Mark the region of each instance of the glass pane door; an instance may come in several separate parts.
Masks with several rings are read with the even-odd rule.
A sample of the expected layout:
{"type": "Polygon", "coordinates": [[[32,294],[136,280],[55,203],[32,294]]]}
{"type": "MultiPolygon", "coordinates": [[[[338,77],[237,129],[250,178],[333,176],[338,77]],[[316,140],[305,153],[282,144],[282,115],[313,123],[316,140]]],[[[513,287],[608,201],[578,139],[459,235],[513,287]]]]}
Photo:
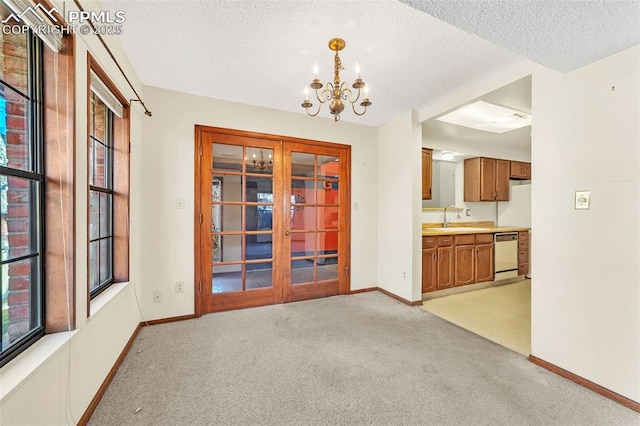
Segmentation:
{"type": "Polygon", "coordinates": [[[333,148],[308,146],[304,144],[286,144],[285,149],[285,194],[288,213],[285,222],[289,260],[287,266],[289,279],[285,288],[285,300],[295,300],[339,294],[341,281],[346,282],[348,278],[348,268],[342,252],[341,231],[346,228],[341,210],[346,195],[342,186],[345,181],[342,176],[341,151],[333,148]]]}
{"type": "Polygon", "coordinates": [[[349,150],[347,146],[282,141],[236,131],[202,131],[199,136],[202,154],[198,154],[198,181],[195,186],[199,192],[196,259],[197,296],[197,312],[208,312],[249,307],[347,293],[349,288],[349,210],[349,150]]]}
{"type": "Polygon", "coordinates": [[[274,190],[279,181],[274,174],[274,162],[275,152],[280,143],[258,139],[210,136],[209,143],[203,146],[203,166],[207,167],[206,196],[204,220],[202,234],[210,246],[203,257],[208,260],[208,277],[203,288],[207,299],[205,311],[231,309],[274,303],[278,300],[281,289],[275,288],[274,247],[274,190]]]}

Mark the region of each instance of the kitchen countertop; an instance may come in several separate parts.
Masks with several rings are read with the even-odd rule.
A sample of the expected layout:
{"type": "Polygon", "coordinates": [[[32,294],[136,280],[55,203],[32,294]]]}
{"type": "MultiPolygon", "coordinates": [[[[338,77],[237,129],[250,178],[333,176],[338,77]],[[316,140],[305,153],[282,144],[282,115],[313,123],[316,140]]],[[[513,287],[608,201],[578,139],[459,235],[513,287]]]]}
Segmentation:
{"type": "Polygon", "coordinates": [[[435,236],[450,235],[473,234],[487,233],[508,232],[514,232],[529,231],[531,228],[519,227],[495,226],[493,222],[457,222],[455,223],[451,223],[448,227],[444,228],[441,223],[426,223],[422,224],[422,236],[435,236]]]}

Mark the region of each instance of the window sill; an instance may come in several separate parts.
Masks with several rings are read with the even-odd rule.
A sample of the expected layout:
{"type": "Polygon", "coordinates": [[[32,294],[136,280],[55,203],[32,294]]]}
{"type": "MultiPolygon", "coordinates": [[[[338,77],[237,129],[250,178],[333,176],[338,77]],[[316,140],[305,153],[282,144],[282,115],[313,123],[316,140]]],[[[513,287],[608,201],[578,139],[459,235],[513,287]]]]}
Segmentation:
{"type": "Polygon", "coordinates": [[[127,287],[129,284],[128,280],[127,282],[113,283],[105,290],[90,301],[90,317],[95,315],[105,306],[127,287]]]}
{"type": "MultiPolygon", "coordinates": [[[[80,330],[77,329],[69,332],[67,331],[56,333],[48,334],[44,336],[15,358],[0,369],[0,402],[17,390],[27,381],[29,377],[45,364],[50,358],[63,349],[80,330]]],[[[123,282],[113,284],[90,302],[90,307],[92,316],[96,314],[128,286],[130,282],[123,282]]]]}
{"type": "Polygon", "coordinates": [[[16,358],[0,369],[0,396],[0,401],[3,401],[6,397],[19,388],[26,380],[31,375],[66,344],[68,344],[71,339],[79,330],[73,330],[45,335],[16,358]]]}

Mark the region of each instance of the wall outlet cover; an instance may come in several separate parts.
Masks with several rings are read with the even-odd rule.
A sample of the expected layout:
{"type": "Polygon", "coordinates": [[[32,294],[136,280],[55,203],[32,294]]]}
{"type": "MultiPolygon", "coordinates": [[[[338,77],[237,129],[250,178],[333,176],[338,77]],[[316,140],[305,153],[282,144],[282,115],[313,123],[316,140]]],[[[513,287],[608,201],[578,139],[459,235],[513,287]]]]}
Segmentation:
{"type": "Polygon", "coordinates": [[[587,191],[584,190],[580,191],[576,191],[575,194],[575,208],[576,210],[581,209],[589,209],[590,207],[590,191],[587,191]]]}

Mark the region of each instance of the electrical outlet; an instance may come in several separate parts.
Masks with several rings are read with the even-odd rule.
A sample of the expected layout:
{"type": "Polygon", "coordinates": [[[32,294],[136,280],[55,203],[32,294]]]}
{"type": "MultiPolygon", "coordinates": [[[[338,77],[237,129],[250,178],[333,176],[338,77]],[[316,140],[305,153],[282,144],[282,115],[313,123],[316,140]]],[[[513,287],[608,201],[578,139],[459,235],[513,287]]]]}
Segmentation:
{"type": "Polygon", "coordinates": [[[406,272],[403,272],[402,276],[403,274],[403,278],[405,278],[406,280],[407,276],[406,272]]]}
{"type": "Polygon", "coordinates": [[[466,216],[469,217],[471,216],[471,209],[467,208],[465,211],[466,216]]]}
{"type": "Polygon", "coordinates": [[[184,283],[182,282],[176,282],[175,285],[175,293],[183,293],[184,291],[184,283]]]}
{"type": "Polygon", "coordinates": [[[161,302],[161,292],[159,291],[154,291],[153,294],[153,301],[154,303],[158,303],[161,302]]]}

